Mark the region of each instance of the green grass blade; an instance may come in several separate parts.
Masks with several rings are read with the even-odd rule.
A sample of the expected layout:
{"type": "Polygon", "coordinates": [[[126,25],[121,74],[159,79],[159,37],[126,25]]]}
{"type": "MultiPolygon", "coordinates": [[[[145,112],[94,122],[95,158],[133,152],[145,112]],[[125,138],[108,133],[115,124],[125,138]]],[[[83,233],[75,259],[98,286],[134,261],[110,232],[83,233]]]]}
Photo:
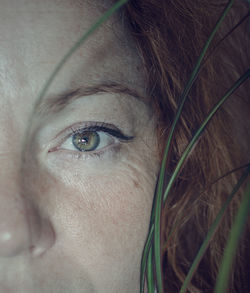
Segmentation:
{"type": "MultiPolygon", "coordinates": [[[[195,145],[202,133],[205,128],[214,115],[230,95],[243,83],[250,77],[250,70],[247,70],[245,74],[239,78],[236,82],[220,100],[210,112],[200,127],[183,153],[171,177],[168,185],[165,192],[164,197],[164,201],[165,201],[172,185],[180,170],[182,165],[190,152],[195,145]]],[[[199,262],[205,251],[210,240],[214,233],[216,228],[219,223],[223,213],[224,213],[225,207],[223,206],[222,210],[221,210],[211,228],[209,231],[207,236],[198,253],[184,282],[180,292],[183,293],[186,289],[199,262]]],[[[247,170],[249,174],[249,166],[247,170]]],[[[226,202],[226,206],[230,203],[226,202]]],[[[233,190],[233,196],[235,193],[233,190]]],[[[232,195],[228,198],[230,199],[232,195]]],[[[239,189],[238,185],[237,186],[239,189]]]]}
{"type": "Polygon", "coordinates": [[[250,183],[249,181],[246,189],[243,200],[237,213],[236,218],[230,233],[229,239],[226,246],[223,257],[219,272],[215,289],[215,293],[222,293],[226,292],[230,273],[238,244],[248,218],[250,210],[250,183]]]}
{"type": "Polygon", "coordinates": [[[93,24],[87,32],[82,35],[74,45],[65,55],[57,65],[47,81],[46,82],[37,99],[36,105],[37,104],[39,104],[45,95],[48,89],[52,83],[54,79],[58,73],[62,68],[67,61],[73,54],[88,38],[91,35],[105,22],[109,19],[112,14],[114,13],[125,4],[128,0],[120,0],[116,3],[99,18],[97,22],[93,24]]]}
{"type": "Polygon", "coordinates": [[[233,26],[227,34],[226,32],[226,35],[218,41],[212,49],[213,50],[210,50],[209,54],[204,60],[203,66],[206,62],[214,53],[225,40],[226,39],[238,28],[247,20],[248,20],[250,15],[250,10],[234,27],[233,26]]]}
{"type": "MultiPolygon", "coordinates": [[[[166,200],[172,186],[181,168],[187,157],[190,153],[194,147],[208,123],[223,104],[240,85],[245,82],[250,75],[250,70],[247,70],[245,74],[238,79],[235,83],[228,91],[219,101],[210,112],[199,128],[186,148],[183,153],[171,177],[170,178],[163,197],[164,204],[166,200]]],[[[162,274],[161,273],[161,260],[160,239],[160,213],[161,207],[159,198],[162,198],[158,195],[158,200],[156,200],[155,224],[154,239],[154,245],[157,245],[158,250],[154,255],[156,268],[156,278],[158,277],[157,286],[158,292],[160,293],[162,289],[161,275],[160,278],[157,274],[162,274]],[[155,229],[158,224],[158,230],[155,229]],[[158,271],[157,269],[158,265],[158,271]]],[[[154,253],[156,250],[154,246],[154,253]]]]}
{"type": "MultiPolygon", "coordinates": [[[[150,220],[149,231],[146,242],[144,248],[142,256],[141,266],[140,285],[140,292],[143,293],[144,291],[144,286],[146,269],[149,251],[149,249],[152,249],[153,238],[154,232],[154,224],[155,206],[155,202],[156,204],[155,197],[154,197],[151,214],[150,220]]],[[[153,270],[149,270],[148,272],[147,273],[147,279],[150,271],[153,274],[153,270]]],[[[149,280],[153,280],[154,278],[154,276],[152,275],[149,280]]]]}
{"type": "MultiPolygon", "coordinates": [[[[208,48],[212,41],[215,35],[227,14],[231,8],[235,0],[231,0],[224,10],[220,18],[216,24],[205,45],[198,59],[194,69],[188,82],[180,98],[181,102],[172,125],[170,131],[168,139],[163,157],[163,162],[166,162],[172,139],[176,125],[179,119],[188,94],[199,72],[200,66],[201,68],[201,63],[206,53],[208,48]]],[[[163,183],[163,178],[160,176],[158,187],[159,190],[162,189],[163,183]]],[[[160,174],[164,174],[165,169],[165,165],[163,163],[160,172],[160,174]]]]}
{"type": "Polygon", "coordinates": [[[161,166],[158,185],[157,189],[157,193],[160,192],[161,194],[163,187],[165,168],[165,164],[167,160],[172,139],[176,125],[179,119],[188,94],[199,72],[199,69],[201,65],[201,63],[214,36],[219,28],[225,17],[231,8],[235,0],[231,0],[227,6],[222,14],[221,18],[219,20],[216,24],[203,49],[190,78],[184,90],[180,99],[181,101],[179,107],[172,125],[170,131],[164,152],[161,166]]]}
{"type": "Polygon", "coordinates": [[[188,156],[203,132],[208,123],[222,105],[239,86],[247,80],[250,76],[250,69],[246,71],[244,75],[239,78],[235,83],[228,91],[219,101],[210,112],[199,128],[186,148],[183,153],[177,164],[175,169],[169,181],[165,191],[163,199],[164,201],[165,202],[171,188],[183,164],[187,157],[188,156]]]}
{"type": "MultiPolygon", "coordinates": [[[[195,204],[195,202],[199,199],[200,195],[204,193],[207,189],[209,187],[211,187],[219,181],[231,174],[240,170],[245,169],[249,167],[250,167],[250,164],[245,164],[241,166],[231,170],[228,172],[227,172],[218,178],[214,181],[208,184],[208,187],[204,188],[197,196],[197,197],[190,202],[191,205],[195,204]]],[[[181,217],[177,215],[177,220],[175,224],[172,228],[168,235],[168,237],[164,244],[164,246],[165,250],[171,237],[175,232],[177,228],[178,228],[181,223],[181,217]]]]}
{"type": "Polygon", "coordinates": [[[153,250],[151,245],[148,257],[147,268],[147,287],[148,293],[154,293],[155,291],[155,285],[154,287],[155,282],[154,277],[153,260],[153,250]]]}
{"type": "Polygon", "coordinates": [[[189,92],[199,72],[200,67],[201,63],[212,40],[215,34],[219,28],[225,17],[231,8],[235,0],[231,0],[228,5],[227,5],[215,27],[209,37],[199,57],[195,67],[181,97],[181,102],[172,125],[170,131],[164,152],[157,188],[155,209],[154,211],[153,218],[155,218],[154,244],[154,255],[156,270],[157,289],[159,293],[162,293],[162,282],[161,259],[160,233],[160,223],[162,206],[163,196],[163,190],[164,176],[166,167],[166,163],[169,153],[171,145],[174,132],[181,113],[189,92]]]}
{"type": "MultiPolygon", "coordinates": [[[[180,293],[185,293],[190,282],[203,256],[206,251],[206,250],[209,245],[211,239],[216,231],[227,208],[231,202],[237,192],[247,178],[250,172],[250,166],[248,166],[248,167],[238,181],[229,197],[228,197],[226,201],[223,205],[211,226],[208,232],[206,237],[203,242],[193,262],[185,279],[181,288],[180,293]]],[[[221,293],[223,291],[217,291],[221,293]]]]}
{"type": "Polygon", "coordinates": [[[160,225],[161,209],[162,209],[161,205],[162,205],[161,200],[162,196],[160,195],[158,198],[160,199],[157,201],[156,210],[155,222],[154,239],[154,246],[153,244],[154,250],[154,256],[156,271],[157,291],[157,292],[162,293],[163,291],[162,273],[161,264],[161,244],[160,229],[160,225]]]}
{"type": "MultiPolygon", "coordinates": [[[[154,229],[154,225],[153,224],[150,228],[150,232],[149,232],[147,240],[145,244],[141,262],[141,266],[140,283],[140,293],[144,293],[145,276],[147,267],[148,258],[152,257],[152,241],[154,229]],[[150,257],[149,255],[150,252],[150,257]]],[[[153,271],[151,269],[149,273],[148,271],[148,277],[151,272],[153,275],[153,271]]],[[[151,279],[153,277],[150,277],[150,281],[151,279]]],[[[149,282],[148,278],[147,279],[149,282]]]]}

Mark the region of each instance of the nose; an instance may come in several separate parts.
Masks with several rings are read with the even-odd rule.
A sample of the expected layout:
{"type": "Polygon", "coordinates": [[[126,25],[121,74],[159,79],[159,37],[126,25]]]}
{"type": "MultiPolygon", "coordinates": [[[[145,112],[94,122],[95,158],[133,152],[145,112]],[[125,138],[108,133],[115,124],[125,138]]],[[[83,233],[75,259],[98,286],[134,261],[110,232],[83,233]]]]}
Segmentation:
{"type": "Polygon", "coordinates": [[[10,194],[10,192],[6,190],[5,191],[1,190],[0,207],[0,256],[14,256],[19,253],[23,251],[30,246],[31,240],[31,236],[29,224],[28,219],[26,213],[26,209],[23,202],[21,200],[17,195],[10,194]]]}
{"type": "Polygon", "coordinates": [[[39,256],[46,252],[53,244],[55,240],[55,234],[52,225],[48,218],[42,216],[38,208],[20,192],[17,176],[14,175],[15,171],[10,172],[9,168],[4,168],[4,163],[1,168],[0,175],[0,257],[13,257],[24,253],[28,253],[33,256],[39,256]]]}

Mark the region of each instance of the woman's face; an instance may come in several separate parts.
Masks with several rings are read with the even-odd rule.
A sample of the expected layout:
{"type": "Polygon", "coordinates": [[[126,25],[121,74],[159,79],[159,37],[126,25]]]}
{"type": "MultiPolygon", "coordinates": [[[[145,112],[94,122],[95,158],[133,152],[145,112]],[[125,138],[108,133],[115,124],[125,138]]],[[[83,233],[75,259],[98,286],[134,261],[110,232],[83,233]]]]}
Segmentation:
{"type": "Polygon", "coordinates": [[[106,1],[36,0],[0,0],[0,167],[0,293],[21,293],[138,292],[139,288],[140,260],[147,232],[157,172],[159,166],[154,119],[149,107],[139,96],[145,95],[145,85],[142,75],[142,68],[133,43],[118,16],[113,17],[80,48],[66,64],[49,89],[42,102],[36,103],[37,97],[49,75],[63,56],[74,43],[108,7],[106,1]]]}

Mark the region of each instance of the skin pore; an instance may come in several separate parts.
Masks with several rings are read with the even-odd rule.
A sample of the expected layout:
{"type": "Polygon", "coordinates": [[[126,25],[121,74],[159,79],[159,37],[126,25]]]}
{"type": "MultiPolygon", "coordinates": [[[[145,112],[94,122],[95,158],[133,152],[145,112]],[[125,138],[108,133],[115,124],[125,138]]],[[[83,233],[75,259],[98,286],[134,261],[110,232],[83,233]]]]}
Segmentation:
{"type": "Polygon", "coordinates": [[[76,52],[56,78],[38,107],[34,108],[40,90],[58,62],[79,37],[91,26],[110,5],[109,1],[31,0],[0,0],[0,136],[0,293],[24,293],[139,292],[140,259],[147,233],[157,173],[159,166],[154,118],[148,105],[137,96],[145,96],[145,86],[141,65],[131,38],[125,30],[120,19],[115,15],[76,52]],[[82,133],[88,131],[99,136],[99,142],[93,151],[83,152],[78,150],[72,142],[75,133],[82,133]],[[79,94],[72,98],[72,92],[79,94]]]}

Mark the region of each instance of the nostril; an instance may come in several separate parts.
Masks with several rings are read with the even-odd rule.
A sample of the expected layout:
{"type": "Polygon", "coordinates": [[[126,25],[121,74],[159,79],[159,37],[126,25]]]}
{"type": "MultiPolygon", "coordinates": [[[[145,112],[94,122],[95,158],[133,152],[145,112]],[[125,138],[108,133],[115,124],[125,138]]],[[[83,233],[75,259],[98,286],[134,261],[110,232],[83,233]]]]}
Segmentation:
{"type": "Polygon", "coordinates": [[[55,232],[49,220],[45,219],[42,219],[41,224],[41,230],[39,239],[30,247],[30,251],[33,257],[36,257],[41,256],[48,250],[52,247],[55,242],[55,232]]]}
{"type": "Polygon", "coordinates": [[[15,256],[24,252],[30,252],[33,257],[41,256],[43,254],[51,247],[52,247],[55,241],[55,233],[52,225],[50,221],[46,218],[41,217],[39,211],[34,207],[29,207],[25,212],[21,212],[16,209],[14,210],[9,208],[4,210],[0,208],[0,257],[11,257],[15,256]]]}

